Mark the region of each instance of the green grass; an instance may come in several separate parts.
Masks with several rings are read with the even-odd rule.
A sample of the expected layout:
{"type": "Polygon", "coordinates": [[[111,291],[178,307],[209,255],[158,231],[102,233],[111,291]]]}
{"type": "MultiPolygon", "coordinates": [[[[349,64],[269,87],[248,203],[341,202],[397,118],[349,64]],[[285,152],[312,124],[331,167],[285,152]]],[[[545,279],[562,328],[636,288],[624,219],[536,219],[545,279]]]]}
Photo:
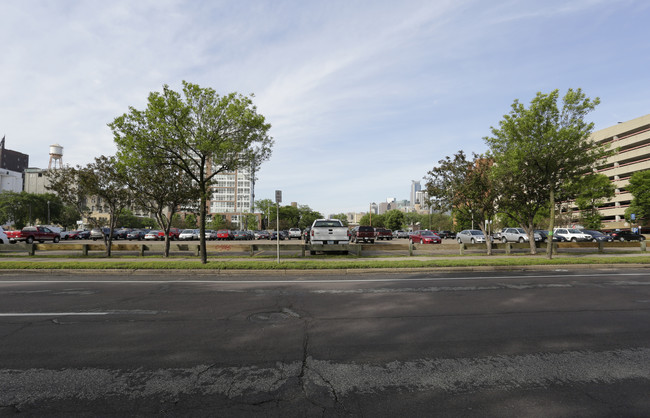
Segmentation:
{"type": "Polygon", "coordinates": [[[236,260],[222,261],[211,259],[205,265],[199,261],[177,260],[154,260],[142,259],[142,261],[99,260],[85,261],[51,261],[42,259],[13,261],[1,261],[0,270],[62,270],[71,269],[132,270],[290,270],[326,270],[371,269],[420,268],[432,268],[502,266],[514,267],[521,266],[568,265],[639,264],[650,265],[650,257],[646,255],[625,257],[584,257],[558,256],[549,261],[545,256],[502,258],[467,258],[416,260],[395,260],[388,259],[366,260],[335,259],[325,260],[288,260],[278,263],[274,260],[236,260]]]}

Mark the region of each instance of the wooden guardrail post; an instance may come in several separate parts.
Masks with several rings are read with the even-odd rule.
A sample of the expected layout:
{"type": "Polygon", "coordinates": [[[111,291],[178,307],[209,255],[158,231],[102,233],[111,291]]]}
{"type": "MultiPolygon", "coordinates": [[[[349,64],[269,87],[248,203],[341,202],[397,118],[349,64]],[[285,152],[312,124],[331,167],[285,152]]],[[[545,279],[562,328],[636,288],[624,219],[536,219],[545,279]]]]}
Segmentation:
{"type": "Polygon", "coordinates": [[[640,242],[640,249],[642,252],[646,252],[647,251],[646,248],[646,241],[644,240],[640,242]]]}
{"type": "Polygon", "coordinates": [[[505,253],[506,255],[510,255],[512,250],[512,244],[510,242],[506,242],[505,245],[505,253]]]}
{"type": "Polygon", "coordinates": [[[89,245],[87,244],[82,244],[82,256],[83,256],[87,257],[88,255],[89,249],[89,245]]]}
{"type": "Polygon", "coordinates": [[[552,242],[552,253],[553,255],[557,255],[558,251],[558,246],[557,242],[552,242]]]}
{"type": "Polygon", "coordinates": [[[602,241],[598,241],[598,253],[603,253],[604,251],[604,242],[602,241]]]}
{"type": "Polygon", "coordinates": [[[197,257],[201,256],[200,255],[200,244],[197,244],[195,247],[194,255],[197,257]]]}
{"type": "Polygon", "coordinates": [[[256,246],[252,244],[249,247],[249,251],[250,257],[253,257],[254,256],[254,252],[256,248],[256,246]]]}
{"type": "Polygon", "coordinates": [[[409,242],[409,256],[413,256],[413,253],[414,247],[413,243],[410,239],[409,242]]]}
{"type": "Polygon", "coordinates": [[[144,256],[145,252],[146,248],[147,249],[145,244],[142,244],[140,247],[139,255],[142,257],[144,256]]]}
{"type": "Polygon", "coordinates": [[[30,244],[28,244],[28,255],[30,256],[34,256],[36,251],[36,244],[32,243],[30,244]]]}
{"type": "Polygon", "coordinates": [[[465,254],[466,244],[462,243],[459,244],[460,251],[460,255],[464,255],[465,254]]]}

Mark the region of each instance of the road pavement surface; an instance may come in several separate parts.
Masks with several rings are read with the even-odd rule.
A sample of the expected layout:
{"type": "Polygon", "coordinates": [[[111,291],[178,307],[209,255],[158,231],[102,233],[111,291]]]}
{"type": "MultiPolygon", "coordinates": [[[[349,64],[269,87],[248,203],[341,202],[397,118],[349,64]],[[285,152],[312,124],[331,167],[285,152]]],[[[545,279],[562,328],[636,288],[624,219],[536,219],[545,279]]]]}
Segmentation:
{"type": "Polygon", "coordinates": [[[371,273],[339,275],[300,271],[288,277],[259,272],[231,277],[178,273],[149,275],[2,273],[0,279],[0,416],[19,414],[42,416],[441,416],[589,416],[650,416],[650,276],[648,269],[579,269],[572,270],[463,273],[371,273]]]}

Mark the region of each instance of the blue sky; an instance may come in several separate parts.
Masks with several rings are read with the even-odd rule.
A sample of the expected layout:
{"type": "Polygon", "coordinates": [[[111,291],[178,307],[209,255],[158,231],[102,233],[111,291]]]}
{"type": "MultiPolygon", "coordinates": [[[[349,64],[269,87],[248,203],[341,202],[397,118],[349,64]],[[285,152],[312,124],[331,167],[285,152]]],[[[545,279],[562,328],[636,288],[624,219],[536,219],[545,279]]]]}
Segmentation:
{"type": "Polygon", "coordinates": [[[255,198],[273,198],[275,190],[282,189],[284,203],[299,202],[325,214],[367,211],[370,202],[382,202],[387,198],[408,199],[411,180],[421,180],[439,160],[462,149],[467,153],[486,151],[483,139],[509,110],[514,98],[526,103],[538,92],[581,87],[589,97],[600,97],[602,104],[588,117],[600,129],[650,113],[650,3],[644,0],[510,1],[248,1],[78,1],[0,0],[0,129],[8,148],[30,154],[31,167],[47,168],[49,145],[59,142],[64,148],[63,163],[85,165],[97,156],[115,154],[109,122],[132,107],[144,108],[149,91],[160,91],[165,83],[180,91],[182,79],[220,92],[254,93],[258,110],[270,121],[275,142],[272,158],[260,167],[255,198]]]}

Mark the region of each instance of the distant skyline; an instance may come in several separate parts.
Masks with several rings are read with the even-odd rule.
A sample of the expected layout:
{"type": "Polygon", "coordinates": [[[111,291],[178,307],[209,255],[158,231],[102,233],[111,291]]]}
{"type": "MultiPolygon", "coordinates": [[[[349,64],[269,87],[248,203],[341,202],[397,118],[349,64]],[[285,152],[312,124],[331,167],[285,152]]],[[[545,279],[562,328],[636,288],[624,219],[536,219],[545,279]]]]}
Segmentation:
{"type": "Polygon", "coordinates": [[[6,148],[29,154],[31,167],[47,168],[49,146],[57,143],[64,147],[63,164],[85,165],[98,156],[116,153],[108,123],[130,108],[144,109],[149,93],[167,85],[180,92],[183,79],[221,93],[254,93],[258,111],[268,119],[275,142],[272,157],[259,168],[255,199],[274,199],[274,190],[282,190],[284,203],[297,202],[325,214],[368,211],[369,204],[392,198],[410,200],[410,181],[421,181],[438,161],[461,150],[469,154],[487,150],[483,139],[510,109],[515,98],[527,105],[537,92],[582,88],[588,97],[600,97],[601,103],[588,118],[598,130],[650,113],[650,98],[647,72],[650,67],[650,3],[642,0],[592,0],[560,1],[498,0],[487,2],[477,0],[320,2],[280,1],[237,2],[228,0],[209,2],[163,0],[126,1],[70,0],[16,2],[3,0],[0,30],[0,136],[6,136],[6,148]]]}

